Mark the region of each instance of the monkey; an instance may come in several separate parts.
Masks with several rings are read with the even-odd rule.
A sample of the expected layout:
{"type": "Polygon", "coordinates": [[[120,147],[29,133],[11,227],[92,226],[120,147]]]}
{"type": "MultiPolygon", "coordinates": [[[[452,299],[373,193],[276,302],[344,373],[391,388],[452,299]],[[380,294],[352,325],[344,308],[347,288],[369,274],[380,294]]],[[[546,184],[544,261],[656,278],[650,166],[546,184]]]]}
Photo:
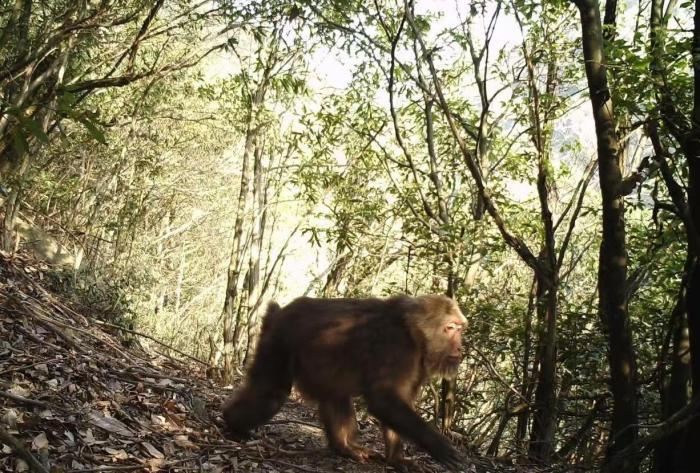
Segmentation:
{"type": "Polygon", "coordinates": [[[432,377],[455,378],[461,358],[461,334],[467,322],[454,300],[444,296],[430,295],[415,297],[401,295],[385,299],[343,299],[297,298],[283,308],[274,302],[270,303],[263,321],[257,349],[242,389],[224,402],[222,411],[228,434],[234,438],[246,437],[252,429],[267,422],[279,411],[294,385],[303,397],[317,402],[319,414],[330,448],[338,454],[363,462],[370,458],[370,451],[357,444],[357,422],[352,398],[364,396],[369,413],[380,421],[384,437],[386,462],[400,466],[404,463],[402,437],[412,441],[449,469],[460,469],[463,457],[447,440],[416,413],[413,406],[420,387],[432,377]]]}

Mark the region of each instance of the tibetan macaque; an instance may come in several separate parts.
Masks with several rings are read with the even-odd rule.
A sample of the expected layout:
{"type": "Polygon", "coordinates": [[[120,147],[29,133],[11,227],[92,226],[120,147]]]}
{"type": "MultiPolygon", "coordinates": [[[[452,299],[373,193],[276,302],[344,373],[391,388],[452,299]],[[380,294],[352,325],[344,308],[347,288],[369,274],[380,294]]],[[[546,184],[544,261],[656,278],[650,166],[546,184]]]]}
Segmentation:
{"type": "Polygon", "coordinates": [[[440,433],[435,430],[414,411],[413,404],[422,384],[434,376],[455,377],[461,358],[461,333],[467,322],[454,301],[444,296],[427,295],[420,297],[398,296],[387,299],[326,299],[298,298],[283,308],[275,303],[270,304],[264,319],[257,351],[243,388],[224,403],[223,414],[227,428],[234,437],[246,436],[250,430],[268,421],[282,406],[294,384],[304,397],[318,402],[320,417],[331,448],[339,454],[364,462],[371,453],[356,443],[357,424],[352,398],[360,395],[365,398],[369,412],[382,423],[387,461],[395,465],[403,462],[401,437],[411,440],[424,449],[436,460],[453,469],[459,469],[461,456],[440,433]]]}

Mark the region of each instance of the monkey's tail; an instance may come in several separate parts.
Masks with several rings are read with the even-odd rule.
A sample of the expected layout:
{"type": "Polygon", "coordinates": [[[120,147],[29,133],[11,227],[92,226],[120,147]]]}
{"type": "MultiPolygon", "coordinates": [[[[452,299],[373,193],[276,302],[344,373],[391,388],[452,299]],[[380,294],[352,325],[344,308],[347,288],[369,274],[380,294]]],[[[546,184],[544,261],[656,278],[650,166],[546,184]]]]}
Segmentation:
{"type": "Polygon", "coordinates": [[[260,337],[252,365],[250,366],[245,384],[241,390],[226,401],[223,407],[223,415],[227,428],[236,437],[248,435],[249,431],[266,422],[278,412],[290,393],[293,380],[293,373],[292,354],[277,323],[282,309],[277,303],[271,302],[263,320],[260,337]]]}
{"type": "Polygon", "coordinates": [[[271,300],[268,305],[265,315],[262,322],[261,332],[261,336],[266,333],[270,331],[273,325],[278,318],[278,314],[281,312],[281,308],[279,304],[271,300]]]}

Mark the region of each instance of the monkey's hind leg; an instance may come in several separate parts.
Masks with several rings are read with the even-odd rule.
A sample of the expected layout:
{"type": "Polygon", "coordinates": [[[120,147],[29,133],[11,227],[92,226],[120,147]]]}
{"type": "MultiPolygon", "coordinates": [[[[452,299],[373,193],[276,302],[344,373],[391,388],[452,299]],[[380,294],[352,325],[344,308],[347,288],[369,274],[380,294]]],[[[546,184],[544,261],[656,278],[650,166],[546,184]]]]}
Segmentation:
{"type": "Polygon", "coordinates": [[[382,425],[382,431],[385,443],[385,458],[388,463],[400,463],[403,459],[403,447],[400,435],[385,425],[382,425]]]}
{"type": "Polygon", "coordinates": [[[228,433],[235,437],[239,438],[248,436],[251,430],[263,424],[273,417],[280,409],[290,394],[293,378],[290,358],[283,344],[271,337],[261,339],[254,361],[250,369],[244,387],[236,394],[230,397],[224,404],[222,410],[228,433]]]}
{"type": "Polygon", "coordinates": [[[327,400],[319,402],[319,414],[326,433],[330,448],[340,455],[352,458],[359,462],[364,462],[368,460],[372,452],[356,443],[357,427],[356,415],[352,399],[348,397],[345,399],[327,400]]]}
{"type": "Polygon", "coordinates": [[[258,385],[252,384],[246,386],[238,393],[227,400],[223,407],[223,415],[229,434],[236,439],[249,437],[251,430],[265,423],[275,415],[281,408],[288,396],[289,391],[278,389],[269,389],[258,385]]]}

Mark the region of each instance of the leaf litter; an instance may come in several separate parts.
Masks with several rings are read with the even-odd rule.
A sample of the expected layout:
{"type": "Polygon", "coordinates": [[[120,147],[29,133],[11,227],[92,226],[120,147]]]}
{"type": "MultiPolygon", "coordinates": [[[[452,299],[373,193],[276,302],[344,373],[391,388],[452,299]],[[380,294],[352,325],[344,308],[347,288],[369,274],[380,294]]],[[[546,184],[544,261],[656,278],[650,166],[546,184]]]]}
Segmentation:
{"type": "MultiPolygon", "coordinates": [[[[176,358],[151,348],[147,340],[124,347],[118,329],[100,319],[99,310],[77,303],[51,287],[49,275],[53,270],[49,266],[20,254],[9,255],[0,251],[0,471],[19,472],[34,470],[67,473],[109,471],[300,472],[373,472],[396,471],[381,460],[382,439],[375,421],[365,416],[359,419],[360,441],[377,451],[376,458],[364,464],[330,454],[313,408],[293,395],[278,415],[246,442],[237,442],[224,438],[220,403],[231,393],[231,389],[218,386],[204,375],[206,366],[187,358],[176,358]]],[[[498,463],[488,459],[473,457],[464,467],[467,472],[533,472],[542,470],[498,463]]],[[[444,470],[422,453],[408,449],[414,459],[410,471],[437,472],[444,470]]]]}

